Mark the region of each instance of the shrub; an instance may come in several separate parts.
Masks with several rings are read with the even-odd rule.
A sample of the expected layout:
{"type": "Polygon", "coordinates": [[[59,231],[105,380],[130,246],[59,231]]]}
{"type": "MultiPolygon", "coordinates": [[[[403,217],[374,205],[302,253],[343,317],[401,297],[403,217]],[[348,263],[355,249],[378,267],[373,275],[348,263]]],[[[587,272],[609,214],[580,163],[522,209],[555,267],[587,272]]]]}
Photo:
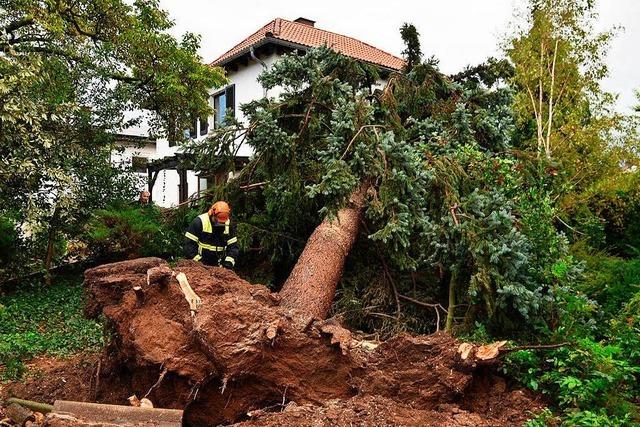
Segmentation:
{"type": "MultiPolygon", "coordinates": [[[[563,426],[635,426],[640,419],[637,402],[640,391],[640,304],[640,293],[637,286],[640,267],[640,259],[625,260],[600,254],[587,256],[582,255],[586,262],[587,271],[583,279],[568,289],[562,288],[557,294],[557,328],[551,330],[541,340],[570,342],[566,347],[546,353],[535,353],[531,351],[522,351],[511,354],[505,367],[505,371],[519,380],[525,385],[550,396],[563,416],[563,426]]],[[[533,419],[529,425],[534,426],[537,421],[533,419]]]]}
{"type": "Polygon", "coordinates": [[[121,259],[131,259],[143,256],[166,256],[175,252],[175,237],[169,229],[163,225],[161,211],[155,206],[144,207],[127,205],[115,205],[106,209],[98,210],[87,226],[86,234],[89,245],[96,258],[100,261],[113,261],[121,259]]]}

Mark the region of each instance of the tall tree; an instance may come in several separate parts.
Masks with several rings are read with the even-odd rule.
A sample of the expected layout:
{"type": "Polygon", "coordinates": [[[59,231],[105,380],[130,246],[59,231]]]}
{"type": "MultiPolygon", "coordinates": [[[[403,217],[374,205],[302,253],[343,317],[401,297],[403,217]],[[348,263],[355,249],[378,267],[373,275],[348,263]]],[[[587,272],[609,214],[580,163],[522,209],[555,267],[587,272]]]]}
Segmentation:
{"type": "Polygon", "coordinates": [[[422,53],[419,40],[419,33],[413,24],[404,23],[400,30],[401,37],[405,45],[405,48],[402,53],[406,63],[405,70],[408,72],[416,65],[421,63],[422,59],[422,53]]]}
{"type": "MultiPolygon", "coordinates": [[[[256,245],[273,255],[283,252],[289,237],[307,245],[294,247],[292,257],[299,257],[281,291],[282,304],[321,318],[329,312],[344,268],[364,293],[384,295],[370,306],[388,307],[396,316],[384,316],[402,328],[407,293],[431,302],[440,315],[443,306],[448,308],[447,329],[451,330],[461,316],[496,320],[533,318],[545,309],[540,302],[549,296],[543,273],[554,263],[531,256],[532,238],[520,230],[519,200],[525,180],[520,172],[523,168],[509,150],[514,129],[511,91],[504,83],[514,74],[509,62],[492,60],[450,78],[440,73],[434,63],[417,64],[408,74],[393,74],[384,90],[370,93],[369,86],[377,77],[369,67],[324,48],[299,55],[285,56],[260,77],[264,86],[284,88],[277,99],[262,99],[241,107],[250,122],[242,129],[245,140],[256,151],[253,161],[240,172],[240,178],[227,189],[238,208],[240,222],[264,231],[256,245]],[[413,273],[418,271],[434,279],[417,284],[413,273]],[[259,184],[249,194],[234,190],[249,183],[259,184]]],[[[238,129],[233,127],[210,139],[192,144],[189,149],[201,158],[201,165],[208,165],[212,154],[234,152],[223,147],[237,141],[238,129]]],[[[349,285],[343,279],[341,292],[347,294],[349,285]]],[[[562,250],[555,252],[555,260],[562,259],[562,250]]]]}
{"type": "Polygon", "coordinates": [[[515,66],[514,85],[516,89],[515,107],[525,143],[532,142],[539,156],[576,161],[577,152],[582,157],[594,147],[600,145],[595,151],[602,151],[601,134],[612,126],[611,102],[613,98],[599,89],[599,82],[607,73],[604,57],[613,32],[596,33],[593,28],[597,17],[592,0],[531,0],[529,4],[528,17],[522,27],[508,43],[507,54],[515,66]]]}

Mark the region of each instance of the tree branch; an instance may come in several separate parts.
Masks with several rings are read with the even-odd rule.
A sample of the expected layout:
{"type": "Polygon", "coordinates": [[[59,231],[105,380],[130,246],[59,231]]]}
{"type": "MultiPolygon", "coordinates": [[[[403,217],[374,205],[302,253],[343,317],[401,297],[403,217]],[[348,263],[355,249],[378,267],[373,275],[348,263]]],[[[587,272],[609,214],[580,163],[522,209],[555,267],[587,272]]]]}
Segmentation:
{"type": "Polygon", "coordinates": [[[343,160],[355,140],[362,131],[367,128],[384,128],[384,126],[380,125],[364,125],[360,127],[360,128],[352,138],[348,144],[348,145],[339,160],[343,160]]]}
{"type": "Polygon", "coordinates": [[[553,115],[553,102],[555,79],[555,70],[557,54],[559,40],[556,39],[553,56],[552,66],[551,73],[551,84],[549,102],[547,133],[545,145],[545,149],[547,158],[551,158],[551,147],[550,143],[551,131],[553,115]]]}
{"type": "Polygon", "coordinates": [[[500,349],[500,356],[507,354],[511,352],[525,350],[541,350],[561,348],[562,347],[569,346],[572,344],[569,342],[564,342],[556,344],[534,345],[528,345],[518,346],[506,349],[500,349]]]}

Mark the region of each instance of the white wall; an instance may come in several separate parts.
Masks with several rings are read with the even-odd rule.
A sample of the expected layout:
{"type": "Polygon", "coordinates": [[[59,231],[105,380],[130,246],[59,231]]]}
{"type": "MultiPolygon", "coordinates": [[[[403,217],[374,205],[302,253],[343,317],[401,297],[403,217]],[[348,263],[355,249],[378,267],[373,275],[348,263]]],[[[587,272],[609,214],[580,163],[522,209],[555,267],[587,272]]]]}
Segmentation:
{"type": "MultiPolygon", "coordinates": [[[[158,139],[155,144],[148,144],[141,147],[137,147],[129,145],[121,144],[119,145],[125,149],[122,153],[112,152],[112,162],[117,165],[122,164],[130,167],[133,156],[147,157],[150,160],[160,159],[168,156],[172,156],[178,151],[179,147],[170,147],[167,139],[158,139]]],[[[153,188],[152,197],[155,204],[164,207],[176,206],[179,202],[178,192],[179,178],[177,171],[173,170],[166,170],[159,173],[153,188]]],[[[187,171],[188,194],[190,196],[197,192],[198,188],[197,175],[192,171],[187,171]]],[[[137,175],[141,177],[140,191],[147,190],[148,173],[141,173],[137,175]]]]}

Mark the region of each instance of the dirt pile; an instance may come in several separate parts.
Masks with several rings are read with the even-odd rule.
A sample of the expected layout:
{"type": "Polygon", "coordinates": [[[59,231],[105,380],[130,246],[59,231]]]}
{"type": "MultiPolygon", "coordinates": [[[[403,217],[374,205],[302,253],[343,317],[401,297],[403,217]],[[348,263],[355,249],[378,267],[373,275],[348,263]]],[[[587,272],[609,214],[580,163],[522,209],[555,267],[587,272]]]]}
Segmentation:
{"type": "Polygon", "coordinates": [[[278,296],[263,286],[249,284],[230,271],[189,261],[180,262],[173,270],[184,273],[202,302],[194,316],[176,280],[172,277],[165,261],[155,258],[145,258],[97,267],[85,272],[85,284],[90,302],[86,313],[93,316],[102,314],[114,325],[115,337],[102,358],[100,371],[96,376],[96,397],[98,401],[124,404],[128,395],[148,396],[158,407],[185,408],[185,418],[190,425],[203,426],[241,422],[245,425],[438,425],[511,426],[520,424],[542,405],[526,393],[508,390],[504,382],[459,362],[457,352],[459,343],[448,335],[416,336],[402,335],[382,343],[366,342],[331,320],[320,321],[303,312],[280,307],[278,296]]]}

